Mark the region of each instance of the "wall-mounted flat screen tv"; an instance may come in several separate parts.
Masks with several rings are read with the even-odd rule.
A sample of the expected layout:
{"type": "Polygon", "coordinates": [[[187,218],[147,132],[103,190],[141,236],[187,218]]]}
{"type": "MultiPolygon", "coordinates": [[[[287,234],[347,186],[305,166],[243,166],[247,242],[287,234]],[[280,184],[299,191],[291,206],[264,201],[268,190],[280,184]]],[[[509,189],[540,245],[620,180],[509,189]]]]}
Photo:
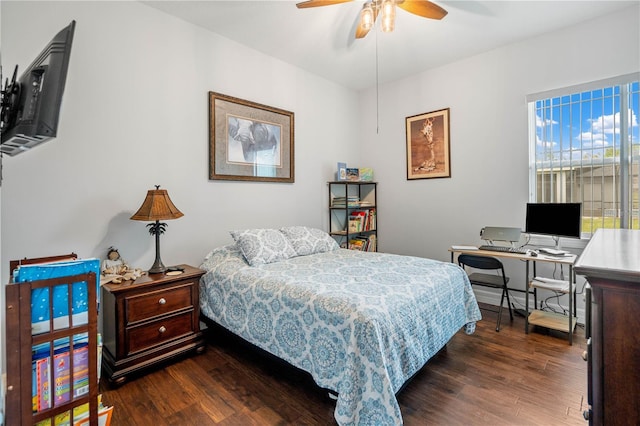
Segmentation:
{"type": "Polygon", "coordinates": [[[0,152],[13,156],[40,144],[57,136],[58,125],[75,27],[74,20],[69,25],[60,31],[46,46],[26,70],[17,79],[18,69],[16,65],[11,82],[6,80],[2,93],[2,103],[0,115],[0,123],[1,137],[0,152]]]}

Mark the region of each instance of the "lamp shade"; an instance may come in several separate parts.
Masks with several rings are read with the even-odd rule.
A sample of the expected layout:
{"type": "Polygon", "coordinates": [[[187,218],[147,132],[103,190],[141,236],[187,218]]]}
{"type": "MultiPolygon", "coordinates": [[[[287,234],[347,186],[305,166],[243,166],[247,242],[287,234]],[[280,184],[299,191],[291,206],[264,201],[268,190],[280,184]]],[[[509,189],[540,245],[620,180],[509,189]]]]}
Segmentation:
{"type": "Polygon", "coordinates": [[[153,221],[175,219],[182,217],[183,215],[173,203],[168,194],[167,190],[163,189],[159,189],[159,185],[156,185],[156,190],[148,190],[146,197],[142,205],[134,215],[129,219],[133,220],[148,221],[153,221]]]}

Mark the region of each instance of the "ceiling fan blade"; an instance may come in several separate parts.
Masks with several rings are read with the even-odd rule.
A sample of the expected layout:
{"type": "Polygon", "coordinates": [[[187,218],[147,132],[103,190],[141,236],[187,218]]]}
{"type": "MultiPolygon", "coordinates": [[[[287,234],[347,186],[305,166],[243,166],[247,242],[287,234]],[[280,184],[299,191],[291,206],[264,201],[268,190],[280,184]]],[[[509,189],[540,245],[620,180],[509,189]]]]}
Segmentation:
{"type": "Polygon", "coordinates": [[[448,12],[439,6],[427,0],[406,0],[402,1],[398,1],[397,6],[410,13],[427,18],[439,20],[445,17],[448,12]]]}
{"type": "Polygon", "coordinates": [[[302,2],[296,4],[296,8],[308,8],[326,6],[343,3],[352,1],[354,0],[310,0],[302,2]]]}

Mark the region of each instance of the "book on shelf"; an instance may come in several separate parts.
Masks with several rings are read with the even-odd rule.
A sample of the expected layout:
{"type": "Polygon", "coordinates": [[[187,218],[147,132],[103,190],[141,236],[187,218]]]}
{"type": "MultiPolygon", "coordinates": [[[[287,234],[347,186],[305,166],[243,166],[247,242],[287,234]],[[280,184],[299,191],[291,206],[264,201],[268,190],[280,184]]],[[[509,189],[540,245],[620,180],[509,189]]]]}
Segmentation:
{"type": "Polygon", "coordinates": [[[36,393],[35,398],[35,412],[42,411],[51,408],[51,387],[50,364],[50,357],[48,356],[35,360],[34,377],[36,393]]]}
{"type": "Polygon", "coordinates": [[[376,236],[372,234],[368,236],[358,236],[354,237],[349,240],[348,248],[353,250],[368,251],[377,251],[377,246],[376,242],[377,240],[376,236]]]}
{"type": "Polygon", "coordinates": [[[73,394],[74,398],[85,394],[89,392],[89,355],[88,346],[85,345],[80,347],[74,348],[73,355],[74,353],[73,378],[73,394]]]}
{"type": "Polygon", "coordinates": [[[342,181],[347,180],[347,167],[346,163],[342,162],[338,162],[337,165],[337,176],[336,176],[338,181],[342,181]]]}
{"type": "Polygon", "coordinates": [[[349,213],[349,232],[360,232],[368,230],[368,211],[356,210],[349,213]]]}
{"type": "Polygon", "coordinates": [[[53,384],[54,405],[58,405],[69,401],[71,396],[70,373],[70,354],[68,350],[54,355],[53,375],[54,385],[53,384]]]}
{"type": "Polygon", "coordinates": [[[84,395],[89,392],[88,349],[88,337],[86,333],[81,333],[73,336],[73,357],[71,357],[70,338],[64,338],[32,346],[32,367],[33,371],[32,386],[32,404],[33,412],[39,412],[69,401],[74,398],[84,395]],[[53,362],[51,358],[51,344],[53,344],[53,362]]]}
{"type": "Polygon", "coordinates": [[[363,217],[358,215],[350,215],[348,220],[349,226],[349,233],[354,233],[361,232],[363,229],[363,217]]]}
{"type": "Polygon", "coordinates": [[[350,181],[359,181],[360,179],[359,173],[359,169],[357,168],[347,168],[346,170],[347,180],[350,181]]]}
{"type": "MultiPolygon", "coordinates": [[[[61,426],[82,426],[89,425],[89,403],[86,403],[73,408],[73,423],[71,423],[70,410],[57,415],[53,417],[53,424],[51,421],[52,419],[45,419],[35,424],[34,426],[48,426],[52,425],[61,426]]],[[[111,419],[113,411],[113,406],[105,406],[102,402],[102,397],[101,393],[98,397],[98,426],[110,426],[111,419]]]]}
{"type": "Polygon", "coordinates": [[[368,219],[367,230],[375,230],[376,228],[376,210],[377,209],[373,208],[368,210],[368,219]]]}
{"type": "Polygon", "coordinates": [[[359,168],[359,174],[360,180],[365,182],[369,182],[373,181],[373,169],[371,168],[359,168]]]}
{"type": "Polygon", "coordinates": [[[362,204],[358,196],[353,196],[345,197],[341,196],[337,196],[332,198],[331,207],[338,207],[342,208],[347,207],[358,207],[362,204]]]}
{"type": "Polygon", "coordinates": [[[368,244],[368,251],[373,251],[373,252],[377,251],[377,238],[375,234],[373,234],[368,236],[369,243],[368,244]]]}
{"type": "Polygon", "coordinates": [[[349,249],[354,250],[356,250],[365,251],[366,245],[366,241],[363,240],[359,238],[354,238],[349,241],[349,249]]]}
{"type": "MultiPolygon", "coordinates": [[[[53,325],[55,330],[88,323],[87,281],[82,281],[71,284],[71,296],[69,294],[68,285],[62,284],[55,286],[52,291],[53,309],[50,309],[49,294],[49,287],[33,288],[31,297],[32,334],[37,334],[49,331],[49,317],[51,310],[53,314],[53,325]],[[68,299],[69,295],[72,298],[71,324],[69,324],[69,306],[68,299]]],[[[44,264],[28,264],[19,266],[12,274],[15,283],[20,283],[53,278],[76,275],[91,272],[96,273],[96,286],[99,287],[100,265],[100,259],[90,258],[44,264]]]]}
{"type": "Polygon", "coordinates": [[[370,231],[376,229],[376,212],[374,208],[369,209],[355,210],[350,212],[349,217],[349,233],[356,232],[370,231]]]}

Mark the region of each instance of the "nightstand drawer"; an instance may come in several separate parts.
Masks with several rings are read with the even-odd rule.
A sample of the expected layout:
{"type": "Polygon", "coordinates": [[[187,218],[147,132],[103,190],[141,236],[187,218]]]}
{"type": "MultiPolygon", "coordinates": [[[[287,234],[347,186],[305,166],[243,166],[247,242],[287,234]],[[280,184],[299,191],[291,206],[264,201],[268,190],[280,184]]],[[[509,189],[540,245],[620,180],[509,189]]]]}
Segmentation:
{"type": "Polygon", "coordinates": [[[153,346],[159,345],[181,336],[190,334],[193,330],[193,312],[186,312],[180,315],[167,317],[150,323],[134,327],[127,330],[129,346],[127,351],[127,355],[148,349],[153,346]]]}
{"type": "Polygon", "coordinates": [[[125,298],[125,308],[126,312],[125,325],[149,319],[158,316],[163,315],[184,309],[192,306],[192,290],[195,284],[190,282],[183,285],[171,288],[129,297],[125,298]]]}

